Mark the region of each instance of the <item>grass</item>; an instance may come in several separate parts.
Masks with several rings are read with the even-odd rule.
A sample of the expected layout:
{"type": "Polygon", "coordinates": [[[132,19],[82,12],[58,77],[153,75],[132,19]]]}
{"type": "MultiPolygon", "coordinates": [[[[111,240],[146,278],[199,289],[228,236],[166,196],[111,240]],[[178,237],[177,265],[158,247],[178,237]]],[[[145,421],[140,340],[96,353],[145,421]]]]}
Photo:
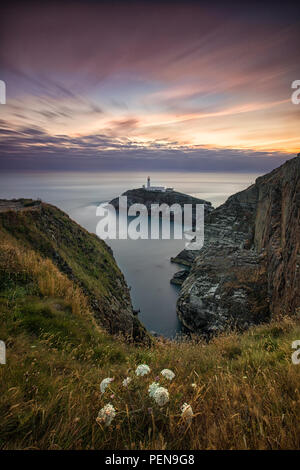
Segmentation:
{"type": "MultiPolygon", "coordinates": [[[[123,275],[119,269],[110,250],[106,244],[95,235],[88,232],[73,221],[63,212],[53,206],[41,202],[37,207],[30,207],[25,210],[0,212],[0,235],[6,243],[13,244],[14,248],[18,247],[19,253],[24,251],[24,257],[29,257],[28,264],[33,253],[35,254],[33,263],[37,265],[43,259],[44,270],[41,274],[39,267],[36,273],[40,272],[39,279],[39,288],[43,289],[43,283],[47,292],[51,288],[53,265],[59,269],[58,273],[65,276],[62,284],[66,284],[67,279],[71,280],[70,294],[73,299],[76,295],[74,290],[75,286],[85,295],[85,299],[95,318],[112,333],[118,331],[128,332],[128,317],[132,308],[129,291],[123,275]]],[[[137,339],[144,340],[148,335],[141,323],[134,317],[133,326],[133,336],[137,339]]],[[[13,281],[15,263],[6,248],[2,256],[3,263],[7,263],[13,281]]],[[[28,267],[29,271],[35,271],[34,265],[28,267]]],[[[23,274],[18,272],[18,280],[23,274]]],[[[67,295],[64,291],[63,298],[67,295]]],[[[59,283],[55,289],[59,289],[59,283]]]]}
{"type": "Polygon", "coordinates": [[[243,449],[297,449],[300,443],[299,420],[300,405],[299,388],[300,368],[291,363],[291,342],[300,335],[300,328],[286,320],[275,326],[283,330],[281,338],[274,338],[271,325],[255,328],[242,335],[223,336],[208,345],[195,342],[176,344],[165,340],[146,350],[128,345],[101,332],[97,334],[70,322],[68,332],[61,337],[61,328],[55,324],[43,323],[43,332],[20,325],[20,333],[7,336],[8,364],[1,367],[1,399],[0,448],[5,449],[243,449]],[[161,378],[160,383],[169,389],[170,403],[161,408],[147,395],[148,386],[165,366],[170,368],[177,374],[171,383],[161,378]],[[109,428],[96,424],[97,413],[106,403],[112,403],[118,414],[109,428]],[[180,415],[180,408],[185,401],[191,405],[195,416],[190,426],[186,426],[180,415]],[[150,376],[136,377],[134,371],[139,363],[147,363],[151,368],[150,376]],[[114,381],[102,396],[99,386],[104,377],[114,377],[114,381]],[[228,360],[228,351],[232,343],[238,344],[242,352],[228,360]],[[273,341],[277,346],[272,352],[265,349],[266,342],[273,341]],[[133,380],[126,389],[122,385],[122,380],[129,375],[133,380]],[[82,343],[77,334],[82,330],[82,343]]]}
{"type": "Polygon", "coordinates": [[[0,339],[5,341],[7,348],[7,365],[0,365],[0,449],[254,449],[297,449],[300,445],[300,397],[299,392],[300,366],[291,363],[291,343],[300,337],[299,321],[286,318],[253,328],[242,334],[235,333],[225,334],[206,344],[195,337],[188,341],[178,342],[154,339],[151,347],[125,343],[121,337],[108,335],[95,321],[85,292],[54,265],[52,260],[29,248],[8,232],[2,230],[0,247],[0,339]],[[170,402],[160,408],[147,394],[148,387],[158,375],[161,385],[169,389],[170,402]],[[108,428],[95,422],[99,411],[106,403],[112,403],[118,414],[108,428]],[[189,426],[181,416],[181,406],[186,402],[192,406],[194,417],[189,426]],[[149,365],[151,373],[143,377],[136,377],[135,368],[142,363],[149,365]],[[100,393],[99,383],[106,377],[115,377],[104,395],[100,393]],[[171,383],[159,374],[164,367],[173,370],[176,375],[171,383]],[[122,386],[122,380],[128,376],[133,379],[127,388],[122,386]]]}

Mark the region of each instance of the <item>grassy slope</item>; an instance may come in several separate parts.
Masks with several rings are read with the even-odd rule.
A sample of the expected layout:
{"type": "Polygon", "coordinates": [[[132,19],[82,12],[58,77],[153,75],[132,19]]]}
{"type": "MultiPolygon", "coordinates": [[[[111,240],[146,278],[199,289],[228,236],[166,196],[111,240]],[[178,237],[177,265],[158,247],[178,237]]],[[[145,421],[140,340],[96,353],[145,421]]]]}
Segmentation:
{"type": "Polygon", "coordinates": [[[81,288],[87,296],[95,318],[112,333],[122,331],[126,334],[132,330],[131,324],[133,323],[133,335],[137,339],[142,339],[146,336],[145,329],[132,314],[132,308],[129,291],[124,278],[116,263],[108,246],[95,235],[88,232],[73,221],[63,212],[57,208],[48,204],[31,205],[37,202],[28,200],[28,210],[0,212],[0,228],[5,234],[10,235],[28,249],[33,249],[38,253],[53,260],[58,267],[63,272],[81,288]]]}
{"type": "Polygon", "coordinates": [[[208,345],[194,341],[178,344],[167,341],[159,341],[151,348],[131,345],[102,331],[94,321],[85,293],[61,272],[52,261],[25,247],[23,242],[2,231],[0,258],[0,338],[7,344],[7,365],[0,365],[0,448],[62,449],[115,448],[135,449],[300,448],[300,429],[299,422],[300,402],[299,391],[300,367],[291,363],[291,342],[300,338],[300,326],[288,319],[255,328],[242,335],[229,334],[216,339],[208,345]],[[177,374],[172,383],[160,382],[169,388],[171,403],[161,409],[147,396],[147,387],[163,368],[170,368],[177,374]],[[110,428],[100,427],[95,420],[99,409],[109,401],[114,405],[118,413],[110,428]],[[185,401],[191,404],[196,415],[188,428],[180,418],[180,408],[185,401]],[[139,363],[147,363],[151,368],[150,376],[135,378],[134,369],[139,363]],[[102,378],[116,377],[109,390],[102,396],[98,386],[102,378]],[[122,388],[121,381],[128,375],[133,377],[128,389],[122,388]]]}

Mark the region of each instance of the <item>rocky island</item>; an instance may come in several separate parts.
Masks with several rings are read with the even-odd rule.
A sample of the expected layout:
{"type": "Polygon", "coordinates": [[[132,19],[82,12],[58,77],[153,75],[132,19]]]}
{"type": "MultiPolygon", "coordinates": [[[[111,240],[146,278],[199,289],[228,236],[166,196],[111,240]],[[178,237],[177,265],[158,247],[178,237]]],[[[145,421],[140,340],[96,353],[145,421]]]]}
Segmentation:
{"type": "Polygon", "coordinates": [[[190,272],[188,276],[180,274],[175,276],[173,282],[182,284],[177,304],[177,313],[184,326],[191,331],[211,335],[233,326],[241,330],[274,317],[300,315],[300,159],[298,155],[267,175],[257,178],[255,183],[247,189],[232,196],[222,205],[209,213],[206,218],[204,247],[199,251],[182,251],[173,261],[190,266],[190,272]]]}
{"type": "MultiPolygon", "coordinates": [[[[162,187],[151,187],[149,182],[147,187],[145,187],[129,190],[120,195],[127,197],[127,209],[134,204],[142,204],[146,207],[149,214],[150,214],[151,205],[158,204],[160,205],[165,204],[170,207],[174,204],[178,204],[183,210],[185,204],[191,204],[193,207],[193,223],[195,220],[195,214],[194,209],[197,204],[203,204],[205,216],[207,216],[213,209],[211,202],[201,199],[180,192],[174,191],[172,187],[169,190],[162,187]]],[[[119,198],[115,198],[109,202],[117,210],[119,210],[119,198]]],[[[173,214],[171,211],[170,218],[173,221],[173,214]]]]}
{"type": "MultiPolygon", "coordinates": [[[[148,191],[143,188],[139,188],[126,191],[121,195],[127,197],[127,202],[128,206],[138,203],[146,206],[148,210],[151,208],[151,204],[168,204],[166,205],[179,204],[182,208],[186,204],[204,204],[206,213],[210,213],[213,209],[211,203],[205,200],[201,199],[182,193],[176,191],[168,192],[148,191]]],[[[109,202],[117,209],[118,209],[119,200],[120,199],[116,198],[109,202]]]]}

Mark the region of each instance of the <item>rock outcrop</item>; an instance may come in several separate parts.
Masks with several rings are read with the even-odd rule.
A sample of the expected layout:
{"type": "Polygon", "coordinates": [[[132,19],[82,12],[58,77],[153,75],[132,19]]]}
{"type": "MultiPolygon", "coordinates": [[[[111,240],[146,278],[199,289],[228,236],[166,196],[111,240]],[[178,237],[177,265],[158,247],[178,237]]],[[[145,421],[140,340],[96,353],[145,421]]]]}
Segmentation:
{"type": "MultiPolygon", "coordinates": [[[[179,204],[183,208],[185,204],[192,204],[194,208],[196,204],[204,204],[205,215],[208,215],[213,209],[213,208],[210,202],[182,193],[175,191],[166,192],[152,191],[147,190],[143,188],[139,188],[126,191],[121,195],[127,197],[127,207],[128,207],[134,204],[143,204],[147,209],[150,215],[151,204],[167,204],[169,207],[173,204],[179,204]]],[[[119,208],[119,198],[116,198],[109,202],[118,210],[119,208]]],[[[171,220],[172,218],[172,212],[171,214],[171,220]]]]}
{"type": "Polygon", "coordinates": [[[185,281],[189,274],[189,272],[186,268],[175,273],[173,277],[171,278],[170,283],[176,285],[182,285],[184,281],[185,281]]]}
{"type": "Polygon", "coordinates": [[[177,305],[177,313],[184,326],[194,332],[200,332],[210,335],[230,327],[245,329],[251,325],[268,320],[271,316],[282,315],[292,315],[300,313],[300,255],[299,251],[300,231],[300,158],[296,157],[270,173],[257,179],[255,183],[247,189],[232,196],[221,206],[216,209],[207,216],[205,226],[205,240],[203,249],[197,252],[185,250],[172,260],[192,266],[187,279],[183,282],[177,305]]]}

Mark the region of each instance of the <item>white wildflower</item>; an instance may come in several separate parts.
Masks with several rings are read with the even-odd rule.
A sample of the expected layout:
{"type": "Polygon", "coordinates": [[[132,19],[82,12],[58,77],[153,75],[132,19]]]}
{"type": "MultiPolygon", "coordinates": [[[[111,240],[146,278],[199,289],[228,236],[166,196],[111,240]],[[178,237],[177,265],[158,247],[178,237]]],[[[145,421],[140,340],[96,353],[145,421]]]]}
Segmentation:
{"type": "Polygon", "coordinates": [[[137,376],[142,376],[147,375],[150,371],[150,370],[149,366],[145,364],[142,364],[138,366],[135,372],[137,376]]]}
{"type": "Polygon", "coordinates": [[[124,379],[122,383],[124,387],[127,387],[132,380],[130,377],[126,377],[128,378],[124,379]]]}
{"type": "Polygon", "coordinates": [[[163,387],[158,387],[155,391],[153,397],[156,402],[159,406],[162,406],[166,404],[169,400],[169,394],[167,389],[163,387]]]}
{"type": "Polygon", "coordinates": [[[159,387],[160,387],[159,384],[160,383],[154,382],[149,386],[148,390],[149,396],[152,398],[154,398],[154,394],[159,387]]]}
{"type": "Polygon", "coordinates": [[[105,380],[104,378],[100,384],[100,389],[101,393],[104,393],[106,389],[109,384],[110,383],[115,379],[113,378],[105,378],[105,380]]]}
{"type": "Polygon", "coordinates": [[[196,389],[197,388],[197,384],[196,383],[192,383],[191,386],[192,388],[196,389]]]}
{"type": "Polygon", "coordinates": [[[164,369],[161,371],[161,375],[162,375],[169,380],[172,381],[175,376],[175,373],[169,369],[164,369]]]}
{"type": "Polygon", "coordinates": [[[191,405],[184,403],[181,408],[181,417],[185,420],[186,420],[188,424],[190,424],[194,415],[193,412],[191,405]]]}
{"type": "Polygon", "coordinates": [[[96,420],[98,424],[102,424],[101,423],[105,424],[105,426],[109,426],[113,420],[116,415],[116,412],[113,406],[110,403],[106,405],[99,411],[98,416],[96,420]]]}

